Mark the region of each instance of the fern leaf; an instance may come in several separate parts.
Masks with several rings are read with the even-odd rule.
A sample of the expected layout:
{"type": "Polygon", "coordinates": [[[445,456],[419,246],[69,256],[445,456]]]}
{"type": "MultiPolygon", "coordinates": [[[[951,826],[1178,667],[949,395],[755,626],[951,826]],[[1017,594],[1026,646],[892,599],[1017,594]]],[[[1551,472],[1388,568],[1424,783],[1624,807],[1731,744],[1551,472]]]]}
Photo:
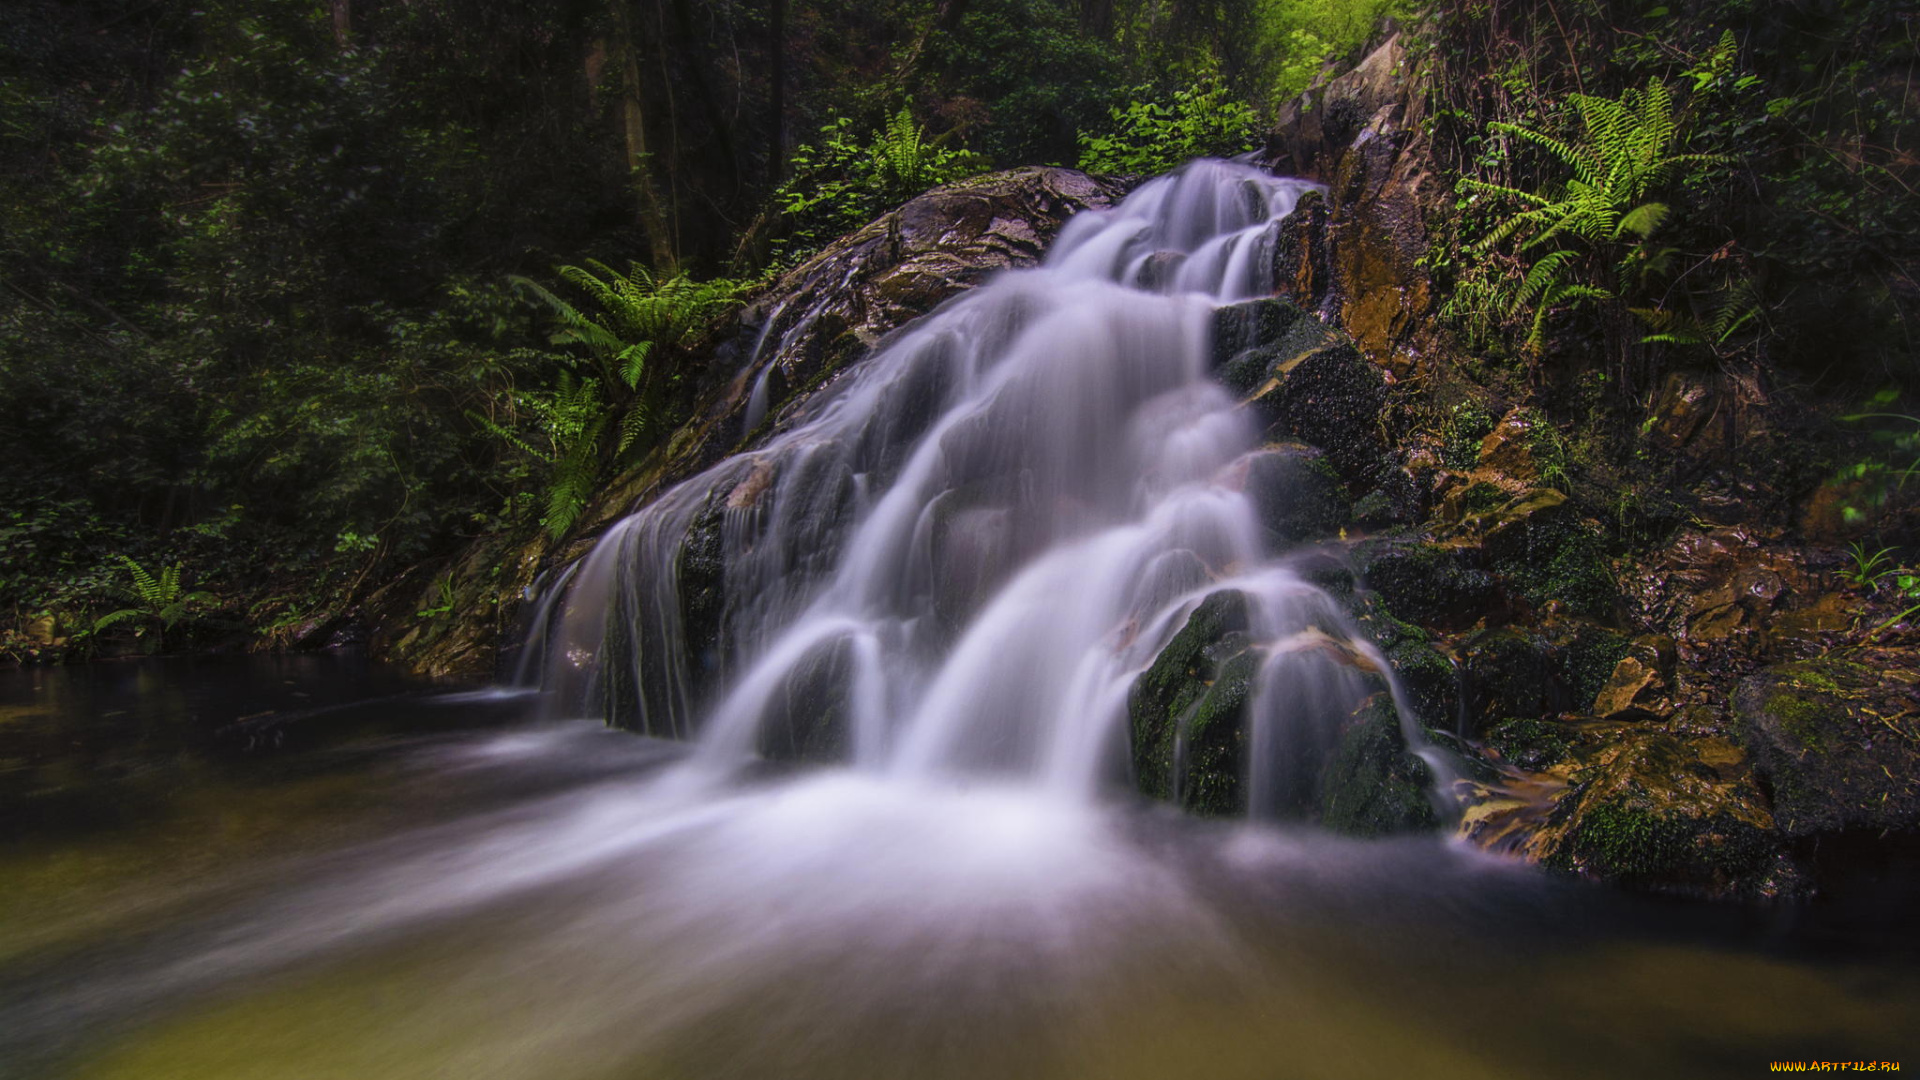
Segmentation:
{"type": "Polygon", "coordinates": [[[1670,209],[1665,203],[1649,202],[1636,207],[1620,217],[1612,230],[1612,235],[1616,240],[1629,233],[1646,240],[1669,218],[1670,209]]]}

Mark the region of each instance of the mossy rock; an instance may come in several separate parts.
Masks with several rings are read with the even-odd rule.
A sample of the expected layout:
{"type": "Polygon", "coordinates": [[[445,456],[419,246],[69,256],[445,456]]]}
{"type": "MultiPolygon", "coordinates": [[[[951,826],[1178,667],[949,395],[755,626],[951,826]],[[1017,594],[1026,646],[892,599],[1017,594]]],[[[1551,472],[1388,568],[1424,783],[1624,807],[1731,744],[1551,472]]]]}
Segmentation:
{"type": "Polygon", "coordinates": [[[1572,614],[1605,621],[1613,618],[1619,590],[1598,533],[1580,518],[1576,508],[1564,494],[1551,489],[1537,489],[1517,497],[1492,512],[1467,520],[1468,529],[1480,531],[1488,567],[1507,582],[1512,593],[1540,609],[1556,603],[1572,614]]]}
{"type": "Polygon", "coordinates": [[[1348,523],[1352,507],[1339,477],[1320,450],[1296,444],[1278,444],[1244,458],[1244,490],[1254,505],[1271,544],[1281,547],[1337,535],[1348,523]]]}
{"type": "Polygon", "coordinates": [[[1231,815],[1244,811],[1244,733],[1247,706],[1259,656],[1247,650],[1248,609],[1246,597],[1236,590],[1224,590],[1205,598],[1148,669],[1137,678],[1128,696],[1134,782],[1142,793],[1206,815],[1231,815]]]}
{"type": "Polygon", "coordinates": [[[1397,616],[1428,626],[1464,628],[1499,606],[1499,591],[1494,578],[1474,565],[1472,552],[1461,548],[1413,542],[1378,540],[1360,545],[1353,553],[1365,586],[1381,595],[1397,616]]]}
{"type": "Polygon", "coordinates": [[[1619,662],[1633,651],[1633,643],[1626,635],[1592,622],[1577,620],[1550,627],[1549,633],[1554,646],[1557,682],[1561,689],[1560,699],[1556,704],[1571,711],[1584,713],[1592,710],[1596,698],[1607,685],[1619,662]]]}
{"type": "Polygon", "coordinates": [[[1363,490],[1376,484],[1387,465],[1386,454],[1378,434],[1379,418],[1387,397],[1384,374],[1349,344],[1344,342],[1316,349],[1295,362],[1287,359],[1285,370],[1265,393],[1258,395],[1257,407],[1272,420],[1267,436],[1275,440],[1297,440],[1323,449],[1332,465],[1351,489],[1363,490]]]}
{"type": "Polygon", "coordinates": [[[1511,717],[1542,717],[1557,711],[1556,679],[1558,666],[1549,642],[1537,632],[1509,625],[1476,633],[1461,643],[1459,650],[1467,685],[1468,735],[1478,732],[1486,721],[1511,717]]]}
{"type": "Polygon", "coordinates": [[[1502,759],[1525,771],[1539,772],[1567,760],[1575,743],[1574,735],[1564,724],[1549,720],[1527,717],[1504,719],[1488,726],[1483,740],[1501,755],[1502,759]]]}
{"type": "Polygon", "coordinates": [[[1351,836],[1372,837],[1436,829],[1439,823],[1428,794],[1432,783],[1431,772],[1423,761],[1408,750],[1396,710],[1386,694],[1376,694],[1357,710],[1342,731],[1338,748],[1322,774],[1320,816],[1325,827],[1351,836]]]}
{"type": "Polygon", "coordinates": [[[1212,363],[1215,368],[1222,367],[1251,350],[1278,346],[1286,333],[1307,314],[1295,305],[1283,299],[1269,297],[1216,308],[1212,321],[1212,363]]]}
{"type": "Polygon", "coordinates": [[[1742,681],[1733,698],[1742,740],[1772,794],[1775,816],[1784,832],[1796,838],[1851,829],[1904,830],[1920,829],[1920,717],[1916,717],[1916,650],[1872,650],[1847,658],[1831,656],[1771,667],[1742,681]]]}
{"type": "Polygon", "coordinates": [[[1786,857],[1761,793],[1746,776],[1725,777],[1703,759],[1697,747],[1663,732],[1641,731],[1610,740],[1573,775],[1575,781],[1552,813],[1540,849],[1548,867],[1652,890],[1725,898],[1780,896],[1802,888],[1802,880],[1786,857]]]}
{"type": "Polygon", "coordinates": [[[851,755],[851,694],[854,670],[852,648],[843,640],[818,648],[794,666],[764,716],[758,734],[758,751],[768,759],[827,763],[847,760],[851,755]]]}

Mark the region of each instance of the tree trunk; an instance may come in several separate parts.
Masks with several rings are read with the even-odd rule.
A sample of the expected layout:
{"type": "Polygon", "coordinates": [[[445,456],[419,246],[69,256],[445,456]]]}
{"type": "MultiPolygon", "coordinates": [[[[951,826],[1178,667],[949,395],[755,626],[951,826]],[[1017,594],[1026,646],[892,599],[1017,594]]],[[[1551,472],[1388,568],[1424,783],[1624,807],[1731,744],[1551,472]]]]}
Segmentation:
{"type": "Polygon", "coordinates": [[[351,0],[330,0],[331,24],[337,46],[344,49],[351,43],[351,0]]]}
{"type": "Polygon", "coordinates": [[[785,88],[786,18],[786,0],[770,0],[770,75],[769,108],[768,192],[775,190],[784,179],[786,164],[785,88]]]}
{"type": "Polygon", "coordinates": [[[646,142],[644,88],[639,67],[638,50],[624,1],[614,0],[617,47],[622,74],[622,124],[631,178],[636,190],[638,218],[648,237],[654,273],[672,274],[678,262],[669,221],[653,177],[654,165],[646,142]]]}

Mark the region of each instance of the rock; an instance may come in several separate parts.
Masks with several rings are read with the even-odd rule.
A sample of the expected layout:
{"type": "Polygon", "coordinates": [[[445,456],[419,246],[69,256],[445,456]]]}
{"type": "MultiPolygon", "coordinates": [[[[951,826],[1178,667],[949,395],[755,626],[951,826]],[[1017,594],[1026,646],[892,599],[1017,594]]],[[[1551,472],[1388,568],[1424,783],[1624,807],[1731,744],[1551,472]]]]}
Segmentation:
{"type": "Polygon", "coordinates": [[[1567,759],[1575,738],[1563,723],[1542,719],[1522,717],[1507,719],[1488,725],[1483,740],[1506,761],[1519,768],[1532,772],[1540,772],[1567,759]]]}
{"type": "Polygon", "coordinates": [[[1539,609],[1558,604],[1572,614],[1610,621],[1618,598],[1618,587],[1595,530],[1582,521],[1570,500],[1558,490],[1543,488],[1527,492],[1491,512],[1463,520],[1461,530],[1466,536],[1477,533],[1491,569],[1509,583],[1509,591],[1539,609]]]}
{"type": "Polygon", "coordinates": [[[1606,685],[1595,700],[1593,708],[1597,715],[1607,718],[1620,718],[1636,710],[1637,703],[1658,693],[1664,686],[1656,671],[1636,657],[1628,656],[1619,662],[1606,685]]]}
{"type": "Polygon", "coordinates": [[[1244,491],[1254,504],[1272,545],[1280,549],[1304,541],[1334,537],[1350,520],[1351,505],[1337,475],[1319,450],[1298,444],[1276,444],[1239,459],[1228,471],[1227,485],[1244,491]]]}
{"type": "Polygon", "coordinates": [[[1300,308],[1281,298],[1264,298],[1221,307],[1214,312],[1211,329],[1213,367],[1220,368],[1252,349],[1276,346],[1304,315],[1300,308]]]}
{"type": "Polygon", "coordinates": [[[1698,374],[1672,371],[1664,382],[1650,411],[1651,425],[1647,430],[1647,436],[1656,446],[1669,451],[1678,450],[1691,441],[1714,411],[1714,402],[1708,382],[1698,374]]]}
{"type": "Polygon", "coordinates": [[[1248,607],[1243,593],[1225,589],[1204,599],[1151,666],[1137,678],[1128,696],[1132,759],[1136,787],[1143,793],[1203,814],[1232,815],[1245,810],[1243,731],[1251,682],[1258,669],[1258,656],[1248,652],[1248,607]]]}
{"type": "Polygon", "coordinates": [[[1385,452],[1378,433],[1378,418],[1386,399],[1386,385],[1381,371],[1364,359],[1351,345],[1337,344],[1313,351],[1295,361],[1287,361],[1268,389],[1257,396],[1262,409],[1274,419],[1268,437],[1276,439],[1294,439],[1324,449],[1328,459],[1349,486],[1362,490],[1376,480],[1385,465],[1385,452]]]}
{"type": "Polygon", "coordinates": [[[1375,694],[1358,708],[1342,728],[1339,744],[1322,777],[1320,816],[1323,826],[1351,836],[1372,837],[1415,831],[1430,831],[1440,824],[1428,794],[1433,780],[1425,762],[1409,752],[1392,701],[1384,694],[1375,694]]]}
{"type": "Polygon", "coordinates": [[[1547,641],[1536,633],[1509,625],[1476,633],[1461,643],[1459,650],[1467,682],[1468,716],[1474,720],[1462,734],[1473,736],[1481,723],[1504,717],[1543,717],[1556,711],[1556,667],[1547,641]]]}
{"type": "Polygon", "coordinates": [[[1533,444],[1537,436],[1533,429],[1535,421],[1530,411],[1517,408],[1506,414],[1482,440],[1478,452],[1478,466],[1511,480],[1526,483],[1537,481],[1541,475],[1533,452],[1533,444]]]}
{"type": "Polygon", "coordinates": [[[1361,544],[1353,553],[1364,584],[1381,595],[1396,616],[1427,626],[1463,629],[1499,605],[1499,588],[1491,576],[1474,565],[1472,552],[1458,546],[1379,540],[1361,544]]]}
{"type": "Polygon", "coordinates": [[[1773,823],[1761,793],[1745,776],[1730,782],[1702,756],[1703,746],[1658,731],[1629,731],[1608,740],[1572,772],[1572,785],[1557,803],[1546,827],[1531,844],[1547,866],[1650,889],[1714,897],[1769,897],[1794,891],[1801,885],[1772,832],[1773,823]]]}
{"type": "Polygon", "coordinates": [[[1920,649],[1879,649],[1775,665],[1741,681],[1733,697],[1742,742],[1771,791],[1775,816],[1785,834],[1798,838],[1853,829],[1904,830],[1920,829],[1920,649]]]}

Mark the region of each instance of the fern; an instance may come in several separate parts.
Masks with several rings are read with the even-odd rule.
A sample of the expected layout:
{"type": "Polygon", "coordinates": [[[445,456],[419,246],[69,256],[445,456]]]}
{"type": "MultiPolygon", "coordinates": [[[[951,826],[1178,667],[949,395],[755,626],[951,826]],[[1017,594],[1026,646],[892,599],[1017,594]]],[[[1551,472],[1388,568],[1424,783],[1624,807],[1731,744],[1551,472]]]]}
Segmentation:
{"type": "Polygon", "coordinates": [[[171,566],[161,566],[157,574],[126,555],[115,556],[129,571],[134,586],[127,593],[135,605],[114,611],[96,620],[92,629],[96,634],[114,625],[132,619],[143,619],[159,625],[155,643],[163,641],[164,633],[186,616],[194,606],[218,601],[212,594],[202,591],[185,592],[182,583],[183,565],[177,562],[171,566]]]}
{"type": "MultiPolygon", "coordinates": [[[[1541,148],[1572,172],[1559,190],[1541,193],[1464,177],[1455,185],[1458,192],[1521,204],[1521,208],[1494,225],[1472,250],[1484,255],[1512,242],[1517,255],[1541,250],[1500,306],[1509,317],[1533,307],[1526,347],[1537,352],[1543,345],[1548,318],[1555,309],[1618,299],[1619,291],[1596,279],[1605,272],[1587,257],[1622,243],[1632,245],[1614,263],[1615,276],[1628,283],[1665,269],[1674,249],[1654,247],[1650,241],[1672,216],[1670,205],[1648,197],[1675,178],[1681,168],[1717,165],[1730,159],[1720,155],[1671,153],[1679,131],[1670,90],[1659,79],[1650,79],[1644,88],[1629,88],[1616,99],[1574,93],[1568,99],[1581,124],[1581,137],[1571,141],[1519,124],[1495,121],[1487,125],[1491,132],[1541,148]],[[1571,279],[1583,263],[1590,267],[1586,282],[1571,279]]],[[[1679,340],[1680,329],[1658,324],[1649,340],[1679,340]]]]}

